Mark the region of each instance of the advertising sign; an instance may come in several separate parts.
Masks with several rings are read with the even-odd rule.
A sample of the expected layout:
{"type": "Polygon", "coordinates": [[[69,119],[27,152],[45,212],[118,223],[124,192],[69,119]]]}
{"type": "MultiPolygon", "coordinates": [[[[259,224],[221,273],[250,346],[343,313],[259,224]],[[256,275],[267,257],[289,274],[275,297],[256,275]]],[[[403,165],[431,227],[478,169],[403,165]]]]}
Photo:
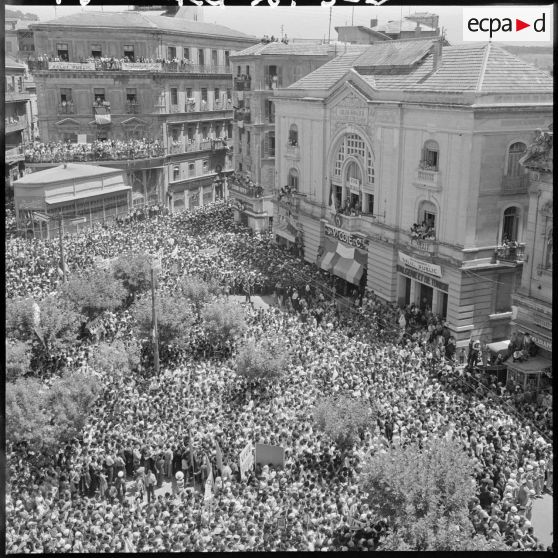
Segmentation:
{"type": "Polygon", "coordinates": [[[406,266],[421,272],[430,274],[438,277],[442,277],[441,267],[437,265],[427,262],[413,258],[399,251],[399,259],[400,263],[406,266]]]}
{"type": "Polygon", "coordinates": [[[262,465],[271,464],[280,466],[284,468],[285,460],[285,450],[282,446],[278,446],[256,443],[255,450],[255,462],[262,465]]]}

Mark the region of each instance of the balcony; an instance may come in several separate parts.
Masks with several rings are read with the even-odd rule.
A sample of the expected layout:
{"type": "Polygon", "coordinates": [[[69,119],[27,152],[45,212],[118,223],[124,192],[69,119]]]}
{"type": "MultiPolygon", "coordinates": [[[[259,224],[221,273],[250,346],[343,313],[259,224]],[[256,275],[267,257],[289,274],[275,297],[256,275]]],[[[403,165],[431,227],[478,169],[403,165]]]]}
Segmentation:
{"type": "Polygon", "coordinates": [[[178,104],[171,104],[170,107],[169,112],[172,113],[177,113],[181,112],[180,107],[178,104]]]}
{"type": "Polygon", "coordinates": [[[57,113],[60,114],[75,114],[75,108],[73,102],[74,101],[68,101],[64,102],[64,101],[60,103],[59,103],[57,107],[57,113]]]}
{"type": "Polygon", "coordinates": [[[293,145],[289,142],[290,143],[287,143],[285,155],[289,158],[299,160],[300,158],[300,150],[298,144],[293,145]]]}
{"type": "Polygon", "coordinates": [[[10,87],[6,89],[5,96],[5,102],[11,102],[26,101],[30,100],[30,93],[22,91],[16,91],[10,87]]]}
{"type": "Polygon", "coordinates": [[[251,121],[251,111],[249,110],[245,110],[242,117],[244,123],[250,123],[251,121]]]}
{"type": "Polygon", "coordinates": [[[510,244],[496,247],[496,259],[501,262],[516,263],[525,261],[525,244],[510,244]]]}
{"type": "Polygon", "coordinates": [[[523,174],[519,176],[502,176],[502,194],[520,194],[527,193],[529,186],[529,178],[527,174],[523,174]]]}
{"type": "Polygon", "coordinates": [[[224,149],[228,147],[227,143],[225,141],[218,139],[205,139],[207,140],[194,141],[186,143],[179,142],[173,145],[169,149],[169,154],[175,154],[187,153],[200,151],[224,149]]]}
{"type": "Polygon", "coordinates": [[[435,190],[439,190],[441,187],[441,177],[440,173],[438,169],[427,168],[421,165],[420,165],[416,172],[415,185],[419,187],[427,188],[435,190]]]}
{"type": "Polygon", "coordinates": [[[110,113],[111,107],[111,106],[110,102],[106,101],[101,101],[100,103],[94,102],[92,105],[94,115],[96,112],[94,111],[99,110],[100,115],[101,114],[108,113],[110,113]]]}
{"type": "Polygon", "coordinates": [[[437,240],[433,239],[423,239],[410,237],[408,246],[412,249],[421,252],[426,253],[432,256],[437,256],[439,244],[437,240]]]}
{"type": "Polygon", "coordinates": [[[140,112],[140,104],[135,101],[128,101],[130,102],[126,102],[125,108],[126,114],[139,114],[140,112]]]}
{"type": "Polygon", "coordinates": [[[238,77],[234,78],[234,89],[237,91],[247,91],[251,90],[251,79],[247,77],[238,77]]]}
{"type": "Polygon", "coordinates": [[[22,146],[15,146],[17,147],[6,148],[5,153],[5,159],[6,163],[12,163],[20,160],[24,160],[25,156],[24,155],[24,151],[22,146]]]}
{"type": "Polygon", "coordinates": [[[11,119],[5,118],[5,134],[18,131],[23,130],[27,127],[27,120],[26,116],[22,115],[16,118],[12,117],[11,119]]]}

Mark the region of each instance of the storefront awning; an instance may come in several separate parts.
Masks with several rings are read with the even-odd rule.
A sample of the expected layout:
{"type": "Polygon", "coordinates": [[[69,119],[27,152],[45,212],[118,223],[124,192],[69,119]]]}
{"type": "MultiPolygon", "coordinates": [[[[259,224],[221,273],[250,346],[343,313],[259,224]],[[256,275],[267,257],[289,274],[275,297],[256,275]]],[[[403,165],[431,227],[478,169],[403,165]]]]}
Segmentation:
{"type": "Polygon", "coordinates": [[[508,369],[525,374],[530,374],[539,373],[547,370],[552,368],[552,362],[549,360],[542,357],[534,357],[522,362],[510,362],[511,358],[508,362],[506,362],[508,369]]]}
{"type": "Polygon", "coordinates": [[[506,341],[501,341],[488,344],[487,345],[488,350],[495,354],[499,353],[499,352],[507,350],[510,342],[510,340],[504,340],[506,341]]]}
{"type": "Polygon", "coordinates": [[[276,234],[284,238],[293,243],[295,242],[295,237],[289,232],[285,229],[281,228],[277,228],[275,231],[276,234]]]}
{"type": "Polygon", "coordinates": [[[338,261],[335,264],[332,271],[334,274],[344,279],[348,282],[353,284],[357,284],[362,276],[363,271],[363,267],[360,263],[355,260],[339,257],[338,261]]]}
{"type": "Polygon", "coordinates": [[[326,252],[322,257],[320,263],[320,267],[325,270],[330,272],[333,266],[332,260],[336,255],[336,253],[335,252],[326,252]]]}

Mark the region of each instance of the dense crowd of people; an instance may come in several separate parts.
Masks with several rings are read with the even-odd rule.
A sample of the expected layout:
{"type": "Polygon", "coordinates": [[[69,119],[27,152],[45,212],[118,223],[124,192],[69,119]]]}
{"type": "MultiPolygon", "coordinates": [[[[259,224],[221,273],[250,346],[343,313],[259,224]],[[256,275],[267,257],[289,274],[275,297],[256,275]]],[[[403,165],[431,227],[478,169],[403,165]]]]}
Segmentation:
{"type": "Polygon", "coordinates": [[[41,163],[78,162],[90,161],[146,158],[163,156],[166,152],[159,140],[153,140],[132,138],[127,140],[112,139],[108,140],[97,140],[88,144],[56,141],[50,142],[35,142],[24,149],[25,161],[31,163],[41,163]]]}
{"type": "MultiPolygon", "coordinates": [[[[422,443],[441,437],[457,439],[475,462],[478,494],[469,511],[476,531],[516,549],[542,550],[530,520],[533,500],[552,488],[552,445],[494,395],[502,386],[480,385],[451,349],[452,338],[445,323],[428,309],[384,303],[371,292],[355,288],[342,306],[335,295],[335,280],[325,272],[280,250],[267,235],[256,234],[233,222],[231,211],[222,203],[172,215],[162,213],[80,233],[65,239],[69,274],[94,266],[99,257],[106,259],[137,251],[162,254],[159,290],[172,293],[184,273],[218,279],[227,294],[273,294],[275,304],[265,309],[244,305],[249,328],[244,338],[281,338],[291,350],[286,374],[267,392],[237,376],[233,358],[194,358],[185,351],[167,363],[160,377],[103,378],[104,390],[87,420],[82,437],[61,448],[55,459],[41,459],[27,446],[8,447],[8,483],[6,491],[6,552],[293,551],[374,550],[388,525],[372,508],[369,495],[360,491],[357,477],[368,454],[412,442],[422,443]],[[376,403],[379,412],[376,424],[343,456],[313,422],[311,409],[321,397],[341,394],[376,403]],[[238,458],[248,442],[284,446],[285,467],[258,466],[241,479],[238,458]],[[207,500],[202,487],[212,471],[215,481],[213,498],[207,500]],[[358,530],[350,529],[353,517],[365,525],[358,530]]],[[[6,296],[32,296],[38,299],[56,291],[60,278],[57,272],[57,242],[6,238],[6,296]]],[[[107,313],[104,318],[108,337],[133,335],[128,313],[107,313]]],[[[80,365],[95,345],[86,345],[71,357],[80,365]]]]}

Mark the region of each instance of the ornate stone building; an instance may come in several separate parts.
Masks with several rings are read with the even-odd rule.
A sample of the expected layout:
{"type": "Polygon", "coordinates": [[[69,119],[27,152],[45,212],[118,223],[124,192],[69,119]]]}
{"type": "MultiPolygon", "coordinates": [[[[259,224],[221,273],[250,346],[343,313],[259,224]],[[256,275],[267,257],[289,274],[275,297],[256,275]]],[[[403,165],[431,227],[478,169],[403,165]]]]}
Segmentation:
{"type": "Polygon", "coordinates": [[[274,227],[284,211],[291,226],[301,231],[305,259],[337,275],[344,284],[365,286],[384,299],[402,304],[416,303],[444,316],[459,345],[466,344],[471,336],[488,341],[508,339],[510,330],[511,296],[521,279],[529,202],[528,178],[519,163],[535,127],[546,127],[552,117],[552,76],[523,62],[493,44],[467,44],[443,47],[438,38],[351,46],[328,63],[286,88],[275,91],[277,186],[285,185],[295,168],[298,187],[289,195],[275,200],[274,227]],[[293,151],[288,140],[291,128],[297,128],[298,148],[293,151]]]}

